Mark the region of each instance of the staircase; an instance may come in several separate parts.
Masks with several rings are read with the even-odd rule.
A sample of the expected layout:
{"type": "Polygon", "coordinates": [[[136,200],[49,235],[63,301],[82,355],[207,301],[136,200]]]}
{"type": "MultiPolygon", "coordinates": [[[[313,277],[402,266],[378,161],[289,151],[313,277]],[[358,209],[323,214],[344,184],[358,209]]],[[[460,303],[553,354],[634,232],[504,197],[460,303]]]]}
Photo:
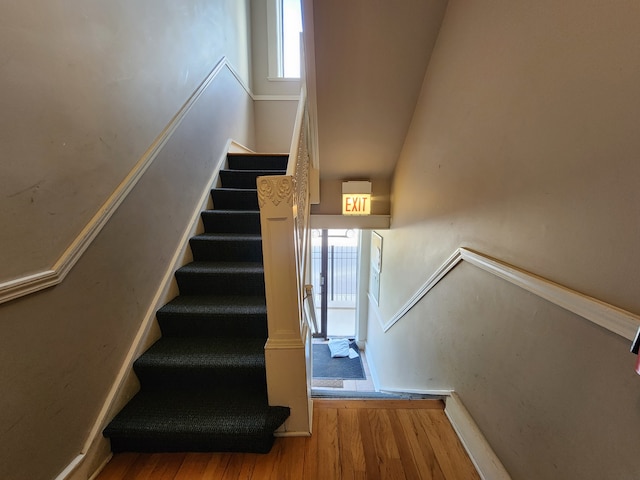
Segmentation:
{"type": "Polygon", "coordinates": [[[273,433],[289,415],[289,407],[268,406],[266,383],[264,348],[267,337],[266,305],[256,178],[262,175],[285,174],[287,155],[258,155],[230,154],[227,159],[228,168],[220,171],[221,187],[211,190],[214,209],[201,212],[205,232],[189,240],[194,260],[175,272],[180,294],[156,313],[162,334],[161,338],[134,362],[134,370],[140,381],[141,390],[107,426],[103,434],[110,439],[112,451],[161,452],[191,451],[267,453],[273,444],[273,433]]]}

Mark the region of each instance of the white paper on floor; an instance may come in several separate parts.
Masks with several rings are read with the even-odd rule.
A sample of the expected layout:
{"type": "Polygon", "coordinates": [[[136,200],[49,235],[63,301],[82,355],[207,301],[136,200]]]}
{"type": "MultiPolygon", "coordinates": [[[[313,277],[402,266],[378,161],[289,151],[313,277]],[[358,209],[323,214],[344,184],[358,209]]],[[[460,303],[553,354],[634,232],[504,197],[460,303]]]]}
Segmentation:
{"type": "Polygon", "coordinates": [[[350,356],[349,340],[345,339],[329,339],[328,346],[331,353],[331,357],[333,358],[350,356]]]}

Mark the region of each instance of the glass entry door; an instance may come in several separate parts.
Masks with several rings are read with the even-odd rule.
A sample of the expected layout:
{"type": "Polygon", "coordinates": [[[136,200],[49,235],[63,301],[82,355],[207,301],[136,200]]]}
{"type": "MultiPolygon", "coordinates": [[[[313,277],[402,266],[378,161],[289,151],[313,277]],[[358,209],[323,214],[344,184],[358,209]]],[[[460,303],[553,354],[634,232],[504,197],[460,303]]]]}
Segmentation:
{"type": "Polygon", "coordinates": [[[333,337],[342,337],[355,338],[356,328],[356,312],[359,232],[355,230],[312,230],[312,271],[314,299],[316,307],[316,315],[320,320],[321,331],[315,336],[322,338],[333,337]]]}

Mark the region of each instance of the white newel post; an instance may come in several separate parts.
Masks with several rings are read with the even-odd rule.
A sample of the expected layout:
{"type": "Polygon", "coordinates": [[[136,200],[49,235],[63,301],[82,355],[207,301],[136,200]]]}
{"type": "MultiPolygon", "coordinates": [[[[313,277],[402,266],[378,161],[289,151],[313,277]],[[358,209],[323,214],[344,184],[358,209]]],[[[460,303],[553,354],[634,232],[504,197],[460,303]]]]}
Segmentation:
{"type": "Polygon", "coordinates": [[[301,307],[299,293],[296,245],[296,212],[294,188],[295,181],[292,175],[258,177],[257,184],[260,209],[268,325],[268,338],[265,351],[269,405],[289,406],[292,413],[283,426],[286,433],[302,435],[310,433],[311,409],[307,378],[307,359],[308,354],[305,350],[309,333],[305,323],[301,321],[301,307]]]}

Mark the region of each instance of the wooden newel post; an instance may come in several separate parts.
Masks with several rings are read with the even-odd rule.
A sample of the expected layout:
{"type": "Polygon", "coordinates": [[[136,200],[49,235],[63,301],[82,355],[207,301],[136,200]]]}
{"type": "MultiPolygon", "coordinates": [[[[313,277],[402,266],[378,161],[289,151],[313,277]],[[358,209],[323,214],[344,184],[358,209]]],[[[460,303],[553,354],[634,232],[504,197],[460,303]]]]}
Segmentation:
{"type": "Polygon", "coordinates": [[[268,327],[268,338],[265,349],[268,395],[270,404],[287,406],[291,407],[291,415],[284,425],[285,432],[293,434],[310,434],[311,415],[307,376],[308,338],[309,332],[301,318],[300,290],[296,248],[296,226],[295,181],[293,176],[281,175],[258,177],[257,183],[260,211],[268,327]]]}

